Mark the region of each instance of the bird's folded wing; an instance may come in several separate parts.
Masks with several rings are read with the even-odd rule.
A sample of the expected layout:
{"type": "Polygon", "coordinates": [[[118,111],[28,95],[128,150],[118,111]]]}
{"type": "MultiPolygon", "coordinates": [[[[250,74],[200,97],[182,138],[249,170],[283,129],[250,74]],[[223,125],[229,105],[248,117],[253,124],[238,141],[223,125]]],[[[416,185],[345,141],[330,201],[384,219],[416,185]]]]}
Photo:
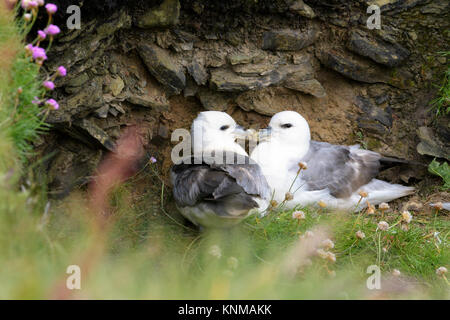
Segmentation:
{"type": "Polygon", "coordinates": [[[174,197],[178,205],[185,206],[194,206],[198,201],[207,200],[219,200],[233,195],[242,194],[242,196],[259,196],[264,197],[270,195],[270,189],[258,165],[248,163],[246,164],[217,164],[208,159],[199,164],[193,157],[184,163],[173,166],[171,172],[174,197]]]}
{"type": "Polygon", "coordinates": [[[362,186],[370,182],[378,174],[380,163],[380,155],[374,152],[360,149],[355,146],[351,147],[339,146],[321,142],[311,141],[310,149],[307,155],[303,158],[298,160],[307,162],[308,166],[307,170],[303,171],[301,177],[307,184],[309,190],[319,190],[328,188],[333,196],[340,198],[344,198],[348,197],[362,186]]]}

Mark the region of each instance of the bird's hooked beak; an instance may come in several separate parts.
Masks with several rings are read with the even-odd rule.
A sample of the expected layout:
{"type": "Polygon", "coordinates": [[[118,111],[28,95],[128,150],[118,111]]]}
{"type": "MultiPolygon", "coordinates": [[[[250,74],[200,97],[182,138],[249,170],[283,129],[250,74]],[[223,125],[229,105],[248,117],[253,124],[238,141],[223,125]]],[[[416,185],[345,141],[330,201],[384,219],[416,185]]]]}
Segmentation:
{"type": "Polygon", "coordinates": [[[259,142],[262,142],[269,141],[271,137],[272,131],[272,129],[269,125],[269,127],[262,129],[259,130],[258,136],[259,142]]]}
{"type": "Polygon", "coordinates": [[[270,127],[256,131],[255,129],[251,129],[251,128],[246,130],[241,126],[236,126],[236,127],[233,133],[236,139],[244,139],[248,138],[251,141],[260,142],[264,141],[268,141],[270,138],[271,133],[271,129],[270,127]]]}
{"type": "Polygon", "coordinates": [[[244,139],[249,135],[248,130],[244,130],[246,129],[239,125],[237,125],[234,130],[233,133],[234,137],[237,139],[244,139]]]}

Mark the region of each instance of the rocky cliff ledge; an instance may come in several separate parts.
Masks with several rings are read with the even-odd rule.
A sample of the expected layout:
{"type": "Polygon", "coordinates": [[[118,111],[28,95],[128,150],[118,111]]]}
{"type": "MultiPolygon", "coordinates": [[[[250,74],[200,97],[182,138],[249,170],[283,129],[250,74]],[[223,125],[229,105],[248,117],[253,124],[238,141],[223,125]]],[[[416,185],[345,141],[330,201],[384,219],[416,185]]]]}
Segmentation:
{"type": "MultiPolygon", "coordinates": [[[[313,139],[345,144],[358,143],[387,155],[430,162],[420,154],[449,158],[449,134],[448,119],[435,120],[429,110],[432,99],[448,61],[437,53],[449,50],[449,2],[444,0],[352,1],[328,0],[294,1],[290,0],[204,1],[195,0],[131,1],[80,1],[82,12],[82,30],[65,30],[53,47],[48,68],[63,64],[69,69],[69,76],[57,82],[56,98],[61,102],[61,109],[52,113],[48,120],[53,126],[53,132],[34,144],[43,154],[55,153],[45,164],[52,196],[63,197],[74,187],[86,183],[105,152],[114,148],[115,141],[125,126],[139,125],[148,152],[162,161],[165,175],[170,164],[170,132],[177,128],[187,128],[200,110],[227,110],[239,123],[257,128],[265,125],[272,114],[288,108],[300,112],[310,122],[313,139]],[[369,16],[366,11],[369,4],[378,4],[381,8],[381,30],[368,30],[365,24],[369,16]]],[[[396,178],[406,181],[412,177],[420,178],[420,174],[409,170],[395,173],[396,178]]],[[[63,12],[72,1],[55,1],[63,12]]]]}

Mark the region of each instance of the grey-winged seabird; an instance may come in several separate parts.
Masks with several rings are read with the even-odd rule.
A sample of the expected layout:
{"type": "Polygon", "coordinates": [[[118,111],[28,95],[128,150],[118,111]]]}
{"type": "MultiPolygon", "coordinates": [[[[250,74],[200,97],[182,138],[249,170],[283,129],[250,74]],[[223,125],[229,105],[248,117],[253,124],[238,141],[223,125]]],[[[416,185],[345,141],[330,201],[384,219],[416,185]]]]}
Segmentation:
{"type": "Polygon", "coordinates": [[[270,137],[258,144],[251,154],[251,158],[259,164],[273,192],[275,201],[283,201],[287,192],[291,193],[293,199],[287,202],[287,207],[303,206],[316,204],[321,201],[331,208],[345,210],[363,208],[368,200],[373,205],[393,200],[414,193],[414,188],[390,183],[376,179],[380,166],[381,155],[372,151],[361,149],[359,145],[349,146],[336,145],[311,140],[309,124],[301,115],[293,111],[283,111],[273,116],[266,131],[263,136],[270,137]],[[308,168],[299,172],[299,162],[308,168]],[[367,197],[361,198],[363,193],[367,193],[367,197]]]}
{"type": "Polygon", "coordinates": [[[258,164],[251,160],[243,148],[235,140],[245,135],[245,131],[237,125],[233,118],[224,112],[212,111],[200,112],[198,117],[193,121],[191,132],[193,143],[194,154],[183,158],[181,163],[174,165],[171,170],[171,178],[173,186],[173,195],[177,206],[182,215],[198,226],[205,227],[227,227],[237,224],[253,212],[260,212],[266,209],[270,195],[270,188],[258,164]]]}

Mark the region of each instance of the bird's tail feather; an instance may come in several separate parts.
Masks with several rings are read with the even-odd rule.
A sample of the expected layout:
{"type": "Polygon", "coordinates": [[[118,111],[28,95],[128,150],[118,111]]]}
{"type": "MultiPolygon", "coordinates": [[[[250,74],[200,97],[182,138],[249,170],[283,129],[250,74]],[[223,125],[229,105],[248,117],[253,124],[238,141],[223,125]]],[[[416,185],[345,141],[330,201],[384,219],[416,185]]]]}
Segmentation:
{"type": "Polygon", "coordinates": [[[379,204],[383,202],[388,202],[401,197],[407,196],[415,192],[415,187],[409,187],[398,184],[393,184],[377,179],[373,179],[369,184],[365,185],[362,189],[368,193],[367,201],[374,205],[379,204]]]}

